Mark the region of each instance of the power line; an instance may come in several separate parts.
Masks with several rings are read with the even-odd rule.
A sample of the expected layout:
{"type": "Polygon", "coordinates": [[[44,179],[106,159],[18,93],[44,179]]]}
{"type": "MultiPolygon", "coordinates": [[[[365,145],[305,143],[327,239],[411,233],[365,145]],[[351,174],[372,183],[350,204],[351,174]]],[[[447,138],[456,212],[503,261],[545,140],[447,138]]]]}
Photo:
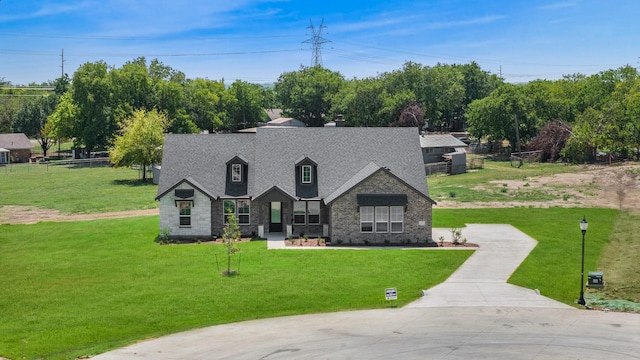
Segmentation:
{"type": "Polygon", "coordinates": [[[306,28],[311,29],[312,37],[302,42],[305,43],[310,43],[312,46],[312,59],[311,63],[313,67],[314,66],[322,65],[322,58],[321,49],[322,45],[331,41],[322,37],[322,29],[327,27],[324,24],[324,18],[323,18],[317,30],[314,26],[312,21],[310,19],[310,25],[306,28]]]}

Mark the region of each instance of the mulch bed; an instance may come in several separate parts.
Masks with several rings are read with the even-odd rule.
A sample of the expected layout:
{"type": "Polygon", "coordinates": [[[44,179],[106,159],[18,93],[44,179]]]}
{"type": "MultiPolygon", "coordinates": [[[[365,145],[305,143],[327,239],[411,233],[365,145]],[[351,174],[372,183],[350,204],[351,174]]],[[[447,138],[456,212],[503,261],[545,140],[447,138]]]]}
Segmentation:
{"type": "MultiPolygon", "coordinates": [[[[435,246],[428,246],[423,243],[401,244],[372,244],[368,245],[360,244],[336,244],[330,243],[328,247],[352,246],[365,247],[369,246],[374,247],[417,247],[415,248],[429,247],[462,248],[478,248],[480,245],[473,243],[455,244],[452,242],[444,242],[441,244],[437,241],[435,246]]],[[[317,238],[310,238],[306,239],[298,238],[297,239],[285,240],[285,247],[326,247],[327,245],[324,240],[320,240],[319,244],[317,238]]]]}

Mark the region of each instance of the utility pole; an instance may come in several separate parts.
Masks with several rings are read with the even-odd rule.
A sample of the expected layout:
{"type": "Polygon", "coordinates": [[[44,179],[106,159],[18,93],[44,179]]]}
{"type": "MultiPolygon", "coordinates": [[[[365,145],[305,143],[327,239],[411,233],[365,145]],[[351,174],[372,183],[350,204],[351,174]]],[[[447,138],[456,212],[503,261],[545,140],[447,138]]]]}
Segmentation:
{"type": "Polygon", "coordinates": [[[319,27],[316,29],[310,19],[310,24],[307,28],[311,30],[312,36],[308,39],[302,43],[308,43],[312,45],[312,59],[311,63],[313,67],[314,66],[322,65],[322,60],[321,49],[322,45],[331,41],[322,37],[322,29],[327,27],[323,24],[325,19],[323,18],[319,27]]]}
{"type": "Polygon", "coordinates": [[[64,56],[64,49],[62,49],[61,54],[61,78],[65,77],[64,76],[64,61],[65,63],[64,56]]]}

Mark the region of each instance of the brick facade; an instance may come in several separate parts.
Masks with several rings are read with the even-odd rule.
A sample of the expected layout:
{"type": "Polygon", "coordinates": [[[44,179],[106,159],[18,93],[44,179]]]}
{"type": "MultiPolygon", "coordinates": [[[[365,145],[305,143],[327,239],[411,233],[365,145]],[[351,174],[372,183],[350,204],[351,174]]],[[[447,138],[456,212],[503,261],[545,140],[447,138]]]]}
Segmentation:
{"type": "MultiPolygon", "coordinates": [[[[160,217],[160,230],[167,229],[171,229],[171,237],[180,238],[189,238],[189,237],[206,239],[211,237],[211,202],[210,198],[195,188],[194,192],[193,203],[191,211],[191,226],[180,226],[180,220],[179,208],[176,204],[173,190],[159,199],[160,217]]],[[[183,182],[175,188],[180,190],[185,189],[194,189],[190,184],[183,182]]]]}
{"type": "Polygon", "coordinates": [[[362,244],[367,242],[371,244],[387,244],[422,243],[432,240],[432,203],[422,194],[416,191],[388,173],[383,171],[379,171],[348,191],[330,205],[330,213],[331,225],[330,234],[332,243],[353,244],[362,244]],[[358,193],[363,194],[406,194],[408,202],[404,214],[404,231],[400,233],[361,233],[360,228],[360,214],[356,197],[358,193]]]}
{"type": "MultiPolygon", "coordinates": [[[[211,202],[211,220],[210,218],[211,233],[215,236],[222,236],[224,229],[224,220],[223,213],[224,215],[223,203],[224,199],[219,199],[211,202]]],[[[258,203],[252,201],[250,204],[250,223],[247,225],[238,224],[242,237],[249,237],[257,235],[260,216],[259,217],[260,208],[258,203]]]]}

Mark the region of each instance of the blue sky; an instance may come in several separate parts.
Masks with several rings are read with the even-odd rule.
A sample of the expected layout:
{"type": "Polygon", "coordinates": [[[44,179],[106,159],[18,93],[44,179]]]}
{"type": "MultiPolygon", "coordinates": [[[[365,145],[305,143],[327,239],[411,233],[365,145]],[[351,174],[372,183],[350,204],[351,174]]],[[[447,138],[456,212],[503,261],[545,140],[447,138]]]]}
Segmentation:
{"type": "Polygon", "coordinates": [[[330,41],[323,45],[321,54],[324,66],[349,78],[364,78],[400,68],[406,60],[426,65],[478,62],[483,69],[503,76],[508,82],[524,82],[536,79],[558,79],[564,74],[582,73],[589,74],[626,65],[638,66],[640,51],[637,45],[640,38],[640,1],[594,0],[560,0],[538,1],[503,0],[466,1],[456,0],[389,1],[371,0],[366,1],[208,0],[169,1],[161,0],[0,0],[0,77],[15,84],[53,80],[61,75],[61,52],[64,48],[64,69],[71,77],[80,64],[102,60],[116,68],[137,57],[155,58],[192,78],[200,77],[231,82],[236,79],[259,83],[274,82],[281,73],[311,65],[312,55],[310,45],[303,42],[311,37],[310,20],[317,29],[324,18],[323,38],[330,41]]]}

